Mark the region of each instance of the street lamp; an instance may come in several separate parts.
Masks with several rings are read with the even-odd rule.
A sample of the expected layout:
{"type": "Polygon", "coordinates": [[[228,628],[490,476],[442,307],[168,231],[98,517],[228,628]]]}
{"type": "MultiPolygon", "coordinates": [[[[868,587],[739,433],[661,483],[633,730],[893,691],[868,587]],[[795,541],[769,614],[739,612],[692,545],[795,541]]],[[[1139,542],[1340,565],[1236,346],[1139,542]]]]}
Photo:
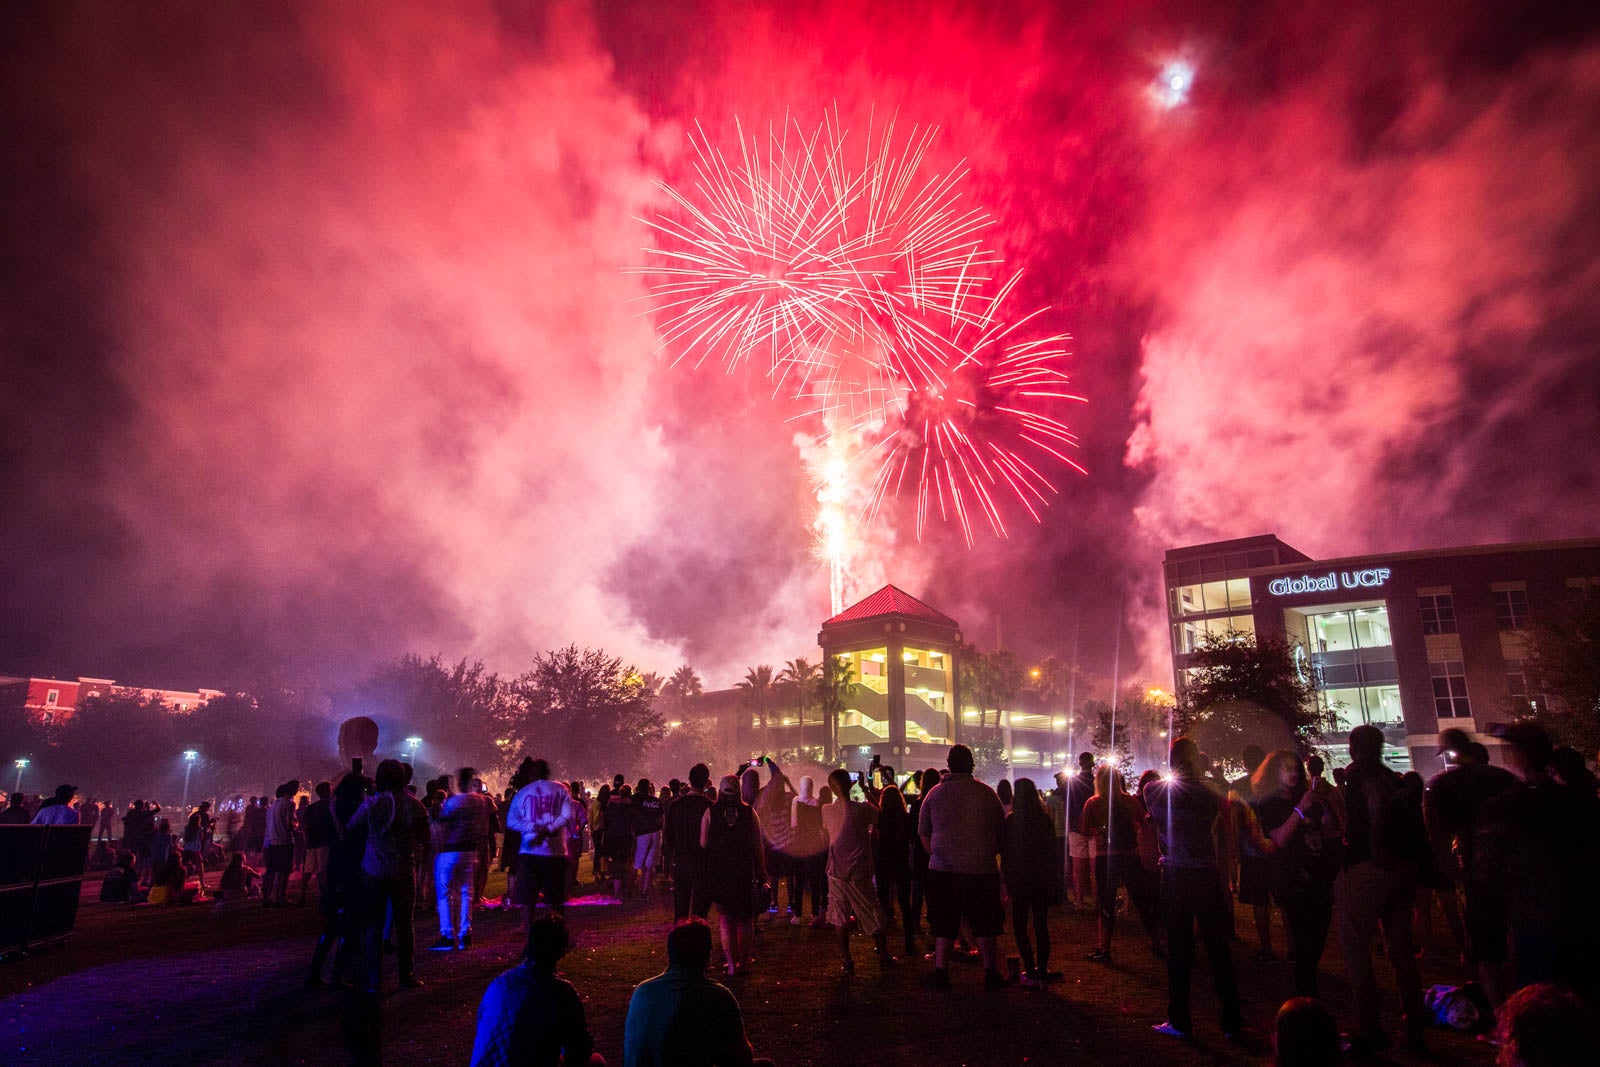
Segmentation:
{"type": "Polygon", "coordinates": [[[16,779],[13,792],[20,792],[23,772],[30,761],[25,758],[19,758],[14,761],[16,772],[16,779]]]}
{"type": "Polygon", "coordinates": [[[198,752],[192,749],[184,751],[182,755],[185,762],[185,781],[181,811],[187,814],[189,793],[190,777],[193,767],[198,757],[198,752]]]}
{"type": "Polygon", "coordinates": [[[422,743],[422,737],[413,735],[407,737],[405,741],[410,759],[414,765],[419,750],[422,743]]]}

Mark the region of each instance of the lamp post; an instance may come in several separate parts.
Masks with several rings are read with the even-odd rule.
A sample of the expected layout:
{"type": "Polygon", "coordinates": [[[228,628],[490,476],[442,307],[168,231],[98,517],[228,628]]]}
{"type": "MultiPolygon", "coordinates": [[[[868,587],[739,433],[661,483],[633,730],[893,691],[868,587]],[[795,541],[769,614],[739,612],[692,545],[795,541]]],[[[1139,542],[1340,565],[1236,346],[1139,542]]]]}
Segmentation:
{"type": "Polygon", "coordinates": [[[423,740],[420,736],[413,735],[407,737],[405,742],[408,750],[408,755],[411,763],[415,766],[418,754],[423,740]]]}
{"type": "Polygon", "coordinates": [[[183,752],[183,758],[185,762],[185,782],[181,809],[187,818],[190,778],[192,769],[198,757],[198,751],[190,749],[183,752]]]}
{"type": "Polygon", "coordinates": [[[13,792],[20,792],[23,772],[30,761],[25,758],[19,758],[14,761],[16,772],[16,778],[13,792]]]}

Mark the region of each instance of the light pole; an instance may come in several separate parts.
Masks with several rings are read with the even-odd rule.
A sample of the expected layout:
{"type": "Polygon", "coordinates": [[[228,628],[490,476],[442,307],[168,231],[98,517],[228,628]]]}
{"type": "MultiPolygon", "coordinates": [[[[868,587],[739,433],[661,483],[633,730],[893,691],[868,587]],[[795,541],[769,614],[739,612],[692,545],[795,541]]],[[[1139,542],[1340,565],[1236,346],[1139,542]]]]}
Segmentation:
{"type": "Polygon", "coordinates": [[[409,751],[409,758],[414,766],[420,748],[422,743],[422,737],[413,735],[406,738],[406,745],[409,751]]]}
{"type": "Polygon", "coordinates": [[[14,761],[16,772],[16,778],[13,792],[20,792],[23,772],[30,761],[25,758],[19,758],[14,761]]]}
{"type": "Polygon", "coordinates": [[[185,762],[185,782],[181,810],[187,818],[190,780],[192,769],[198,757],[198,751],[190,749],[183,752],[183,758],[185,762]]]}

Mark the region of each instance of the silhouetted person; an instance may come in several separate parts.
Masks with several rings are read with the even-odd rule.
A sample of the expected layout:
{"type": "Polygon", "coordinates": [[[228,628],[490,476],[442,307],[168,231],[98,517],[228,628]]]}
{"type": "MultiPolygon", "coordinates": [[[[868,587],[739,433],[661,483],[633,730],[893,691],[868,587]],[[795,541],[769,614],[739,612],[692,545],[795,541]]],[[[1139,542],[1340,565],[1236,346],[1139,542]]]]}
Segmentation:
{"type": "Polygon", "coordinates": [[[1345,801],[1347,825],[1344,864],[1335,885],[1337,929],[1354,998],[1357,1026],[1348,1043],[1351,1052],[1367,1056],[1390,1044],[1382,1030],[1370,943],[1380,923],[1383,929],[1386,953],[1394,969],[1403,1011],[1407,1047],[1416,1054],[1425,1052],[1423,999],[1412,937],[1413,906],[1419,881],[1419,861],[1427,845],[1420,804],[1414,804],[1400,776],[1382,762],[1383,734],[1378,728],[1364,723],[1349,734],[1350,765],[1346,769],[1345,801]]]}
{"type": "Polygon", "coordinates": [[[1496,1032],[1501,1048],[1497,1061],[1498,1067],[1587,1067],[1600,1062],[1600,1041],[1597,1037],[1593,1011],[1572,993],[1548,984],[1539,984],[1525,987],[1509,999],[1500,1012],[1496,1032]]]}
{"type": "Polygon", "coordinates": [[[1194,930],[1198,924],[1221,1004],[1221,1026],[1230,1037],[1243,1031],[1243,1023],[1228,935],[1230,909],[1221,862],[1223,797],[1218,789],[1202,775],[1198,746],[1189,738],[1179,738],[1172,744],[1169,759],[1171,778],[1152,781],[1146,788],[1144,802],[1156,829],[1161,854],[1160,867],[1161,905],[1167,933],[1169,1001],[1167,1020],[1153,1029],[1168,1035],[1187,1039],[1193,1028],[1189,1001],[1195,950],[1194,930]]]}
{"type": "Polygon", "coordinates": [[[1311,997],[1298,997],[1285,1002],[1280,1008],[1276,1016],[1273,1046],[1274,1052],[1273,1067],[1335,1067],[1340,1057],[1340,1039],[1335,1019],[1325,1006],[1311,997]]]}
{"type": "Polygon", "coordinates": [[[555,974],[558,961],[567,953],[571,941],[563,918],[548,914],[530,924],[527,942],[528,953],[520,964],[503,972],[488,985],[478,1010],[476,1034],[470,1063],[474,1067],[556,1067],[588,1062],[603,1067],[606,1061],[593,1054],[594,1040],[587,1027],[584,1006],[573,986],[555,974]]]}
{"type": "Polygon", "coordinates": [[[636,986],[630,1001],[625,1024],[624,1067],[734,1067],[771,1062],[754,1060],[737,1001],[732,992],[705,975],[710,963],[712,940],[709,927],[697,919],[675,927],[667,937],[668,966],[663,973],[636,986]]]}
{"type": "Polygon", "coordinates": [[[9,797],[8,805],[4,811],[0,813],[0,825],[25,825],[31,822],[32,816],[26,805],[27,796],[20,792],[12,792],[9,797]]]}

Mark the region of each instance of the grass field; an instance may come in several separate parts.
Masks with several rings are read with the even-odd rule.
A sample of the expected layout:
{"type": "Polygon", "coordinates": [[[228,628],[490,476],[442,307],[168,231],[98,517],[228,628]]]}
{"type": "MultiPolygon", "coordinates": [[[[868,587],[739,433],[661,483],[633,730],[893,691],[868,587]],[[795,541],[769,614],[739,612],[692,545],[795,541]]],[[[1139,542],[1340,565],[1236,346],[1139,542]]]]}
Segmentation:
{"type": "MultiPolygon", "coordinates": [[[[1150,957],[1134,920],[1121,923],[1112,966],[1084,961],[1093,936],[1093,917],[1054,909],[1052,927],[1061,982],[1033,993],[1016,986],[985,994],[977,964],[956,964],[950,991],[925,991],[917,980],[928,964],[912,958],[881,974],[866,942],[857,945],[858,974],[841,978],[831,931],[759,923],[756,964],[749,975],[733,980],[756,1051],[783,1064],[1194,1064],[1266,1062],[1272,1016],[1291,984],[1287,965],[1249,962],[1248,942],[1234,946],[1248,1024],[1260,1038],[1252,1049],[1223,1041],[1205,966],[1198,967],[1195,988],[1196,1044],[1183,1045],[1149,1031],[1165,1014],[1165,968],[1150,957]]],[[[318,919],[314,908],[265,911],[256,906],[134,909],[86,902],[70,942],[0,966],[0,1064],[337,1064],[345,1061],[339,1034],[339,992],[301,990],[318,919]]],[[[490,912],[479,917],[474,948],[466,953],[418,953],[422,990],[393,991],[393,962],[384,1009],[386,1062],[394,1064],[467,1064],[477,1003],[488,980],[514,962],[522,942],[522,915],[490,912]]],[[[598,1050],[614,1064],[620,1063],[624,1014],[632,986],[663,969],[670,908],[661,899],[568,911],[576,945],[562,969],[583,995],[598,1050]]],[[[1433,1031],[1433,1062],[1489,1064],[1491,1050],[1465,1036],[1433,1031]]],[[[1330,1006],[1347,1024],[1349,1007],[1339,950],[1331,943],[1324,964],[1330,1006]]],[[[1458,965],[1432,957],[1423,964],[1424,984],[1464,980],[1458,965]]],[[[1392,1030],[1399,1024],[1387,966],[1378,961],[1392,1030]]],[[[430,911],[416,917],[418,945],[430,942],[438,927],[430,911]]],[[[1420,1062],[1396,1053],[1387,1063],[1420,1062]]],[[[1241,912],[1240,932],[1253,929],[1241,912]]]]}

